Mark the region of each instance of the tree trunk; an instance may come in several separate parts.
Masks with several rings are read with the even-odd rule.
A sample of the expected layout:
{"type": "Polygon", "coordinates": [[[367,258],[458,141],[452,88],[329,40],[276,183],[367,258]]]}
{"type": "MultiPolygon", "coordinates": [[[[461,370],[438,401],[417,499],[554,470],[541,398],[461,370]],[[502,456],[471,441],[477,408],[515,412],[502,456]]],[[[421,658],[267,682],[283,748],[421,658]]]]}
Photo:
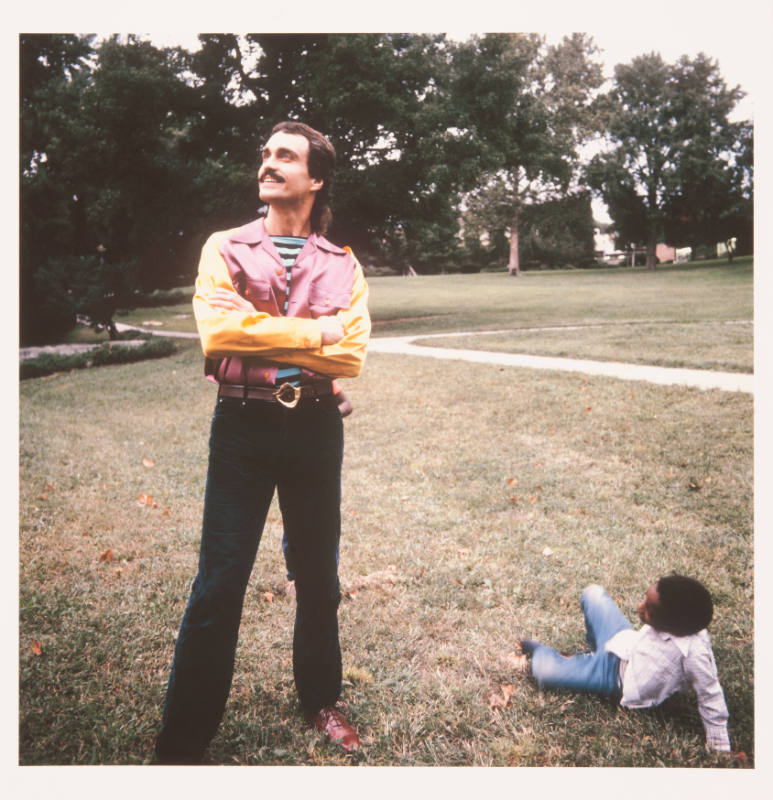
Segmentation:
{"type": "Polygon", "coordinates": [[[646,268],[649,270],[654,270],[656,266],[656,254],[657,238],[654,230],[648,232],[646,247],[646,268]]]}
{"type": "Polygon", "coordinates": [[[518,237],[518,212],[514,211],[511,221],[509,230],[510,234],[509,247],[509,254],[508,271],[510,276],[520,276],[518,237]]]}

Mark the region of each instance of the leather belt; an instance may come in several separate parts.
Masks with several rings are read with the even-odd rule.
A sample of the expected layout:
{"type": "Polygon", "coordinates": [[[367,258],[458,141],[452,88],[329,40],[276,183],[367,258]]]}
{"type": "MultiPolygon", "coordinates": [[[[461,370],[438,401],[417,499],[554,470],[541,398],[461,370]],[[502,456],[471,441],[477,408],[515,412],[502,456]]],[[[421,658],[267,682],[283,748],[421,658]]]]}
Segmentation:
{"type": "Polygon", "coordinates": [[[316,381],[295,386],[287,382],[278,387],[263,387],[228,384],[221,384],[218,393],[218,397],[228,397],[244,400],[260,400],[266,402],[277,402],[288,408],[293,408],[297,406],[301,399],[312,399],[331,395],[333,391],[331,381],[316,381]]]}

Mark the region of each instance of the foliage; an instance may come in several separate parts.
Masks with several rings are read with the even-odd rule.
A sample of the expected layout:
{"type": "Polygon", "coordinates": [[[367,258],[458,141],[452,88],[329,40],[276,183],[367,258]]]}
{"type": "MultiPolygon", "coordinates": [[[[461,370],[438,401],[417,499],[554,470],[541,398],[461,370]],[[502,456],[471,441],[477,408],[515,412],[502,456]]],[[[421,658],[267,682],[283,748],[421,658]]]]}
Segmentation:
{"type": "Polygon", "coordinates": [[[178,202],[194,182],[194,163],[183,159],[178,148],[183,111],[190,91],[180,77],[184,62],[176,51],[157,49],[132,37],[123,46],[114,37],[92,51],[89,39],[43,35],[22,36],[22,174],[21,195],[22,341],[51,337],[62,327],[44,312],[50,304],[49,290],[70,295],[72,307],[100,308],[98,316],[103,317],[119,282],[122,290],[180,282],[179,259],[183,251],[183,232],[192,222],[189,205],[178,202]],[[58,43],[63,54],[56,60],[47,55],[58,43]],[[91,269],[87,282],[79,279],[85,267],[91,269]],[[82,296],[84,287],[90,287],[89,297],[82,296]]]}
{"type": "Polygon", "coordinates": [[[591,39],[584,34],[575,33],[556,45],[546,46],[542,38],[532,34],[492,34],[476,37],[461,45],[455,60],[455,105],[459,110],[459,126],[479,153],[480,176],[465,198],[467,212],[464,223],[470,226],[469,238],[485,231],[489,236],[506,232],[510,249],[508,265],[511,274],[519,274],[521,216],[528,205],[566,197],[577,172],[577,147],[590,135],[594,125],[592,93],[602,82],[601,67],[593,58],[597,50],[591,39]]]}
{"type": "MultiPolygon", "coordinates": [[[[539,221],[540,236],[552,225],[549,243],[533,234],[531,220],[544,208],[558,210],[580,192],[578,147],[605,118],[616,133],[614,101],[590,102],[602,78],[591,39],[577,33],[552,46],[535,34],[488,34],[457,43],[439,34],[250,34],[202,34],[200,50],[160,49],[136,36],[95,41],[93,36],[26,34],[20,38],[21,96],[20,233],[21,342],[56,341],[86,305],[106,316],[115,305],[117,272],[122,274],[121,294],[129,297],[192,282],[201,245],[210,232],[244,224],[260,211],[256,184],[257,150],[278,120],[301,119],[329,134],[339,154],[330,238],[353,247],[363,263],[430,272],[478,269],[508,248],[510,270],[516,269],[520,235],[524,258],[554,263],[578,260],[574,235],[560,241],[560,221],[539,221]],[[78,275],[89,264],[88,299],[78,275]]],[[[695,142],[683,160],[679,187],[663,198],[657,225],[671,224],[678,239],[695,240],[712,228],[739,239],[739,247],[748,249],[751,230],[751,127],[724,127],[725,94],[710,62],[686,62],[674,74],[667,107],[675,131],[692,131],[695,142]],[[721,153],[725,169],[702,170],[708,152],[721,153]],[[702,86],[710,82],[717,109],[701,106],[702,86]]],[[[643,238],[646,211],[636,180],[626,178],[627,156],[622,148],[593,165],[591,186],[605,194],[621,231],[633,240],[643,238]]]]}
{"type": "Polygon", "coordinates": [[[35,378],[60,372],[112,364],[122,364],[165,357],[176,352],[177,346],[173,339],[151,338],[141,345],[133,346],[117,344],[102,344],[86,352],[68,354],[46,353],[22,361],[19,370],[20,380],[35,378]]]}
{"type": "Polygon", "coordinates": [[[728,223],[733,227],[750,207],[745,204],[751,190],[750,130],[747,124],[729,122],[729,114],[743,93],[738,87],[728,88],[720,76],[716,62],[702,54],[693,59],[684,56],[674,64],[666,64],[658,53],[651,53],[615,67],[615,86],[598,100],[599,113],[604,121],[611,149],[594,157],[586,170],[587,181],[604,199],[624,243],[646,244],[648,268],[655,267],[655,243],[667,232],[671,244],[696,244],[725,237],[728,223]]]}

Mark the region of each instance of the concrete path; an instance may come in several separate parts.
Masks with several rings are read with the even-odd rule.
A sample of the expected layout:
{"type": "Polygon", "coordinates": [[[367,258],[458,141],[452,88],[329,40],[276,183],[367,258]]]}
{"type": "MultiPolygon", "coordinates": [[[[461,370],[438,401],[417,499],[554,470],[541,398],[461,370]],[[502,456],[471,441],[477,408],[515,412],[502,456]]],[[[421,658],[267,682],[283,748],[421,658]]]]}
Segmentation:
{"type": "MultiPolygon", "coordinates": [[[[671,368],[613,362],[513,354],[480,350],[458,349],[417,345],[412,342],[418,339],[446,338],[497,333],[500,331],[473,331],[457,333],[427,334],[397,337],[372,337],[369,343],[369,352],[391,353],[496,365],[571,372],[647,382],[663,385],[678,385],[702,389],[716,389],[754,394],[754,374],[719,372],[679,368],[671,368]]],[[[153,330],[149,332],[156,336],[197,339],[198,333],[153,330]]],[[[57,347],[27,348],[24,356],[20,353],[20,359],[31,357],[34,350],[57,352],[57,347]]],[[[145,330],[138,327],[117,323],[118,331],[145,330]]],[[[58,347],[86,350],[92,345],[67,345],[58,347]]]]}
{"type": "Polygon", "coordinates": [[[413,344],[416,339],[444,338],[471,335],[479,332],[453,334],[440,334],[399,337],[370,338],[369,352],[393,353],[498,365],[573,372],[647,382],[664,385],[679,385],[703,389],[716,389],[754,393],[754,375],[746,373],[731,373],[679,368],[670,368],[632,364],[552,357],[547,357],[486,351],[425,346],[413,344]]]}

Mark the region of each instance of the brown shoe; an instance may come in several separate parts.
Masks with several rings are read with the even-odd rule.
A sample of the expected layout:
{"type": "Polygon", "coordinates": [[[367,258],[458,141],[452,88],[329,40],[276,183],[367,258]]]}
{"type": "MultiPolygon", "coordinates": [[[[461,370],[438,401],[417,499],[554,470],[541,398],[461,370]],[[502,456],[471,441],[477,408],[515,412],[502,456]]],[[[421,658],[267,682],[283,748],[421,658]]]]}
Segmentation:
{"type": "Polygon", "coordinates": [[[327,735],[331,741],[337,744],[344,750],[349,753],[357,751],[360,745],[357,733],[340,712],[334,706],[328,706],[323,708],[311,717],[310,721],[313,726],[327,735]]]}

